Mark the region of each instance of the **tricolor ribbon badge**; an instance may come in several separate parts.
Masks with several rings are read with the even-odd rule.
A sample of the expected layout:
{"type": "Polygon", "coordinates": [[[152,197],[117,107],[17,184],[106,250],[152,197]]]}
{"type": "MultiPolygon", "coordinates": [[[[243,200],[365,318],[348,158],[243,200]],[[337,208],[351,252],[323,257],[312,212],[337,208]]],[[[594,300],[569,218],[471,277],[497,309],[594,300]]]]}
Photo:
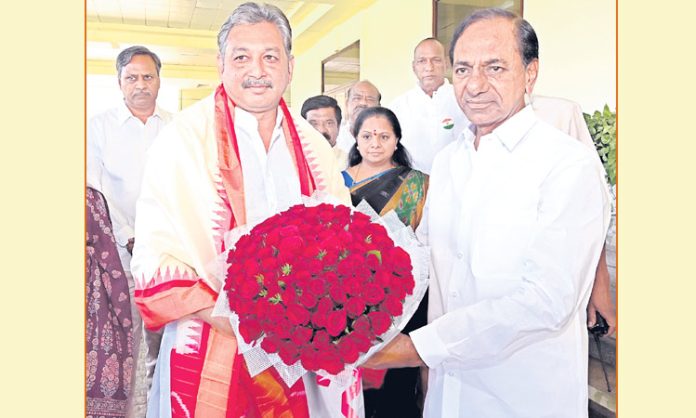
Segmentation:
{"type": "Polygon", "coordinates": [[[442,127],[447,130],[449,130],[453,128],[454,126],[454,122],[452,118],[447,117],[442,120],[442,127]]]}

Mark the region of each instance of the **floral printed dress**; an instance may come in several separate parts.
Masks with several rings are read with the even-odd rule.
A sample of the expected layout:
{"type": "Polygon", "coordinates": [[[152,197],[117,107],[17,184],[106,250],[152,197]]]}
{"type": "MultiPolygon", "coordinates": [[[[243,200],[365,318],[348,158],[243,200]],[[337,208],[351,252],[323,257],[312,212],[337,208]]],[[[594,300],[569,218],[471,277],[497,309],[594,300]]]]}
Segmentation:
{"type": "Polygon", "coordinates": [[[102,194],[88,187],[86,194],[86,291],[86,360],[87,374],[86,379],[87,417],[121,417],[125,416],[133,366],[131,311],[127,280],[121,265],[112,231],[106,202],[102,194]]]}

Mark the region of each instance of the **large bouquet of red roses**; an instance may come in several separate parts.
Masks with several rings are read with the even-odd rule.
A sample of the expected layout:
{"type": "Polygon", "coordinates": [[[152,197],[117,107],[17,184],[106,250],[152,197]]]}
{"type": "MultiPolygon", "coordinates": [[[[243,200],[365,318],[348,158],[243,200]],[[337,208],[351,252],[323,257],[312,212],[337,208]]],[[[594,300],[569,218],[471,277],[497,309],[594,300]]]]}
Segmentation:
{"type": "Polygon", "coordinates": [[[402,314],[406,297],[412,294],[415,286],[410,255],[405,250],[395,245],[384,227],[364,214],[340,205],[320,204],[313,207],[297,205],[262,222],[240,238],[228,255],[229,266],[224,287],[229,307],[238,317],[238,333],[248,345],[259,345],[268,354],[276,353],[287,366],[294,365],[299,361],[303,369],[314,371],[323,370],[332,375],[339,374],[347,364],[353,364],[374,345],[383,342],[380,338],[402,314]]]}

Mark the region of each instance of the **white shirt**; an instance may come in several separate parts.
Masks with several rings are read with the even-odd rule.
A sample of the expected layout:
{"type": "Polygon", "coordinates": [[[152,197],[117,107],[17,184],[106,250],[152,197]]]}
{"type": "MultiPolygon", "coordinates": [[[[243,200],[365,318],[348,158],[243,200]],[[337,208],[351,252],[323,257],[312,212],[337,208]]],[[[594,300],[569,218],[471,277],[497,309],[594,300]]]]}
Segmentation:
{"type": "Polygon", "coordinates": [[[351,149],[356,142],[355,138],[353,136],[350,131],[350,126],[348,121],[346,121],[340,126],[339,133],[337,139],[336,144],[333,148],[337,148],[349,155],[351,149]]]}
{"type": "Polygon", "coordinates": [[[410,333],[417,351],[430,369],[425,417],[587,417],[587,338],[585,310],[608,223],[608,203],[602,191],[602,174],[592,153],[577,141],[537,119],[530,107],[526,107],[488,135],[482,137],[477,152],[473,146],[474,134],[467,128],[456,142],[445,148],[435,159],[423,220],[418,231],[419,237],[430,245],[432,257],[428,325],[410,333]]]}
{"type": "Polygon", "coordinates": [[[301,189],[299,179],[287,145],[282,127],[283,114],[280,108],[278,109],[276,123],[267,152],[258,131],[258,122],[253,115],[238,107],[235,110],[235,132],[237,137],[241,163],[243,170],[243,175],[247,224],[256,225],[274,214],[301,202],[301,189]]]}
{"type": "Polygon", "coordinates": [[[596,150],[593,141],[586,124],[581,107],[575,102],[562,98],[532,95],[531,98],[531,103],[535,113],[540,119],[573,137],[580,141],[594,151],[596,150]]]}
{"type": "Polygon", "coordinates": [[[140,189],[146,158],[146,152],[159,132],[171,119],[171,114],[158,107],[155,108],[154,114],[143,123],[131,113],[123,101],[118,106],[95,116],[88,121],[87,134],[87,184],[103,193],[108,204],[114,235],[117,242],[122,264],[126,272],[130,271],[130,255],[125,247],[129,238],[134,237],[135,205],[140,189]]]}
{"type": "Polygon", "coordinates": [[[433,160],[436,154],[447,145],[455,141],[460,133],[467,127],[469,122],[456,101],[453,87],[446,78],[444,84],[434,91],[432,97],[428,96],[418,85],[394,100],[389,107],[396,115],[402,128],[402,143],[411,156],[413,167],[425,173],[430,174],[433,160]]]}

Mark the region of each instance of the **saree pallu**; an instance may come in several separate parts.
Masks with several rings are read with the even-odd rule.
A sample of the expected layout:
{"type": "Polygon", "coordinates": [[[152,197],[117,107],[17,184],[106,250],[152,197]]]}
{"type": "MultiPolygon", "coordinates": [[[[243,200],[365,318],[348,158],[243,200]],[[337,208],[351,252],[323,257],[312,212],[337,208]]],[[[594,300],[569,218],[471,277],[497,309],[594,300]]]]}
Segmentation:
{"type": "Polygon", "coordinates": [[[371,207],[382,216],[391,210],[395,211],[399,218],[405,225],[410,225],[415,231],[422,216],[428,185],[428,176],[420,171],[405,167],[397,167],[387,171],[371,180],[354,184],[350,189],[352,202],[355,207],[362,200],[366,200],[371,207]]]}
{"type": "Polygon", "coordinates": [[[133,366],[131,308],[127,280],[118,254],[106,203],[103,195],[94,189],[88,188],[86,192],[86,366],[86,417],[121,417],[125,416],[133,366]]]}
{"type": "MultiPolygon", "coordinates": [[[[350,188],[353,206],[364,200],[382,216],[393,209],[401,221],[415,230],[420,223],[428,187],[428,176],[420,171],[404,167],[396,167],[370,180],[358,183],[350,188]]],[[[365,418],[384,417],[420,417],[423,397],[420,388],[420,368],[401,368],[384,371],[378,370],[362,369],[365,399],[365,418]]],[[[428,298],[427,293],[415,313],[402,331],[407,334],[411,331],[427,324],[427,302],[428,298]]]]}

